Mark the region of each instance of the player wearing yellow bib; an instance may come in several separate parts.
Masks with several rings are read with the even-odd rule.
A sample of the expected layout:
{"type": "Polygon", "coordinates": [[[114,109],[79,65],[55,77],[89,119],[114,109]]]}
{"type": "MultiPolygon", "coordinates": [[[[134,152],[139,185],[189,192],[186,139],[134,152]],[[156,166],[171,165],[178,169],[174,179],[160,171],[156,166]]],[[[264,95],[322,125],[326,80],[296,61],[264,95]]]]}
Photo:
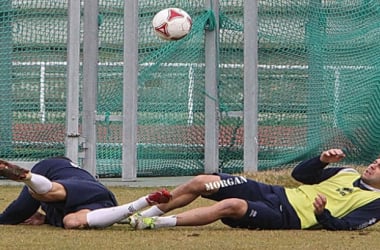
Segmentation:
{"type": "Polygon", "coordinates": [[[374,224],[380,219],[380,157],[369,165],[361,175],[355,170],[351,168],[335,167],[325,167],[330,163],[340,162],[346,156],[341,149],[331,149],[323,152],[320,156],[302,162],[294,168],[291,176],[303,184],[296,188],[285,188],[281,186],[264,184],[241,176],[234,176],[225,174],[199,175],[188,182],[176,188],[171,192],[172,198],[168,203],[154,206],[129,218],[130,224],[137,229],[155,228],[177,226],[192,226],[205,225],[221,219],[223,223],[232,227],[270,229],[299,229],[322,228],[330,230],[359,230],[374,224]],[[165,213],[188,204],[199,196],[217,201],[213,206],[197,208],[172,216],[160,216],[165,213]]]}

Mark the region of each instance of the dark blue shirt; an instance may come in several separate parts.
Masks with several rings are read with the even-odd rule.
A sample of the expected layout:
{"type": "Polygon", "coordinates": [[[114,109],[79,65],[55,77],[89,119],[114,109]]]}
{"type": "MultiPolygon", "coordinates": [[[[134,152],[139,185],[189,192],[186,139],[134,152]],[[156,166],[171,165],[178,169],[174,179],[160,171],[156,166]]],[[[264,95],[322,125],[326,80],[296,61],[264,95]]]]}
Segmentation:
{"type": "Polygon", "coordinates": [[[29,192],[27,186],[24,186],[18,197],[0,215],[0,224],[18,224],[23,222],[34,214],[40,207],[46,213],[46,223],[56,226],[63,227],[63,217],[69,213],[75,212],[85,208],[91,210],[105,207],[109,207],[117,205],[116,199],[112,193],[100,183],[88,172],[75,166],[72,162],[67,159],[59,158],[53,158],[39,162],[32,168],[31,172],[44,176],[53,182],[57,182],[63,185],[66,191],[66,200],[59,202],[42,202],[33,198],[29,192]]]}

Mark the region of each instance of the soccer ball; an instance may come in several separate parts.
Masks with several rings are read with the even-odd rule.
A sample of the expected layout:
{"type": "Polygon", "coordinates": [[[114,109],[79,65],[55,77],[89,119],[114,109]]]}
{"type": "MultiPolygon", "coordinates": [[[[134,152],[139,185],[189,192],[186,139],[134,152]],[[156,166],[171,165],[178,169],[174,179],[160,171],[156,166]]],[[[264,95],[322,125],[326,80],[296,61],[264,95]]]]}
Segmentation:
{"type": "Polygon", "coordinates": [[[155,33],[161,38],[168,40],[178,40],[186,36],[190,32],[192,25],[192,20],[189,14],[183,10],[178,8],[168,8],[160,11],[153,17],[152,23],[155,33]]]}

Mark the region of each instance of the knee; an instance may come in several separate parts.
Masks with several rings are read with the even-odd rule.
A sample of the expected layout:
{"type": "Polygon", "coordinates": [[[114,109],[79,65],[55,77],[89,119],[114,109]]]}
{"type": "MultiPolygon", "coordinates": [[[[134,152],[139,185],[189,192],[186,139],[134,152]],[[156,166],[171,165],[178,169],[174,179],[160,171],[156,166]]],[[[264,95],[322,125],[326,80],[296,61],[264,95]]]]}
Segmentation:
{"type": "Polygon", "coordinates": [[[234,198],[228,198],[230,199],[226,199],[219,202],[220,211],[221,211],[223,217],[237,218],[241,218],[245,215],[248,208],[248,205],[246,201],[242,199],[234,198]]]}
{"type": "Polygon", "coordinates": [[[80,228],[80,224],[75,215],[71,214],[69,214],[65,216],[63,220],[64,228],[67,229],[73,229],[80,228]]]}
{"type": "Polygon", "coordinates": [[[63,224],[65,229],[79,229],[88,227],[87,223],[86,214],[88,213],[84,213],[80,212],[81,213],[75,212],[77,213],[71,213],[66,215],[63,219],[63,224]]]}

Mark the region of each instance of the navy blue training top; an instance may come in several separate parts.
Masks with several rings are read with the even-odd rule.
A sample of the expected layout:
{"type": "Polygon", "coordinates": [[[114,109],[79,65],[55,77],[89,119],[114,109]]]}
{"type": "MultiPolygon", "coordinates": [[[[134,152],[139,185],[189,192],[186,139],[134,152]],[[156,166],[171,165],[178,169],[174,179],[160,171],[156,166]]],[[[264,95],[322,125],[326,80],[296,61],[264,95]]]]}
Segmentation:
{"type": "Polygon", "coordinates": [[[0,224],[18,224],[23,222],[34,214],[40,207],[46,214],[45,222],[51,225],[63,227],[63,218],[66,214],[77,211],[81,209],[89,209],[91,210],[105,207],[109,207],[117,205],[114,195],[104,186],[100,183],[88,172],[83,169],[76,167],[70,160],[63,158],[53,158],[39,161],[31,170],[32,173],[36,173],[45,176],[50,180],[62,184],[66,190],[67,196],[65,201],[59,202],[41,202],[33,198],[30,194],[27,186],[24,186],[19,195],[0,215],[0,224]]]}

